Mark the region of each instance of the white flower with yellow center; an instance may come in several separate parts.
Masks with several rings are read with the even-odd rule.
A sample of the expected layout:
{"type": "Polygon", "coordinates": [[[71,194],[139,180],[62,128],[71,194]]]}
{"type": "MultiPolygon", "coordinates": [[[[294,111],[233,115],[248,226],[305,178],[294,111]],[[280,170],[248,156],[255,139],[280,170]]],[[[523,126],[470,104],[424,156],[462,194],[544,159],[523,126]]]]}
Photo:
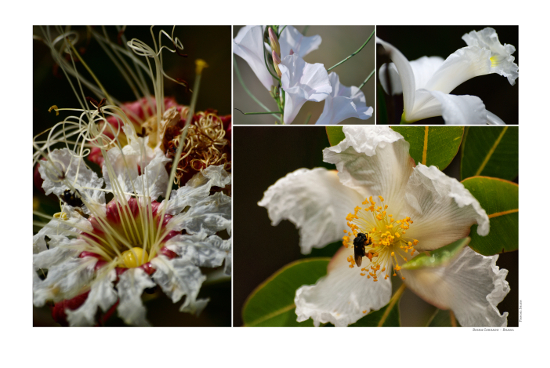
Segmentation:
{"type": "Polygon", "coordinates": [[[482,100],[478,97],[466,95],[460,96],[450,94],[457,86],[474,77],[495,73],[506,77],[512,86],[518,77],[518,66],[514,62],[515,47],[507,44],[502,45],[499,41],[495,30],[491,28],[486,28],[479,32],[473,31],[462,37],[468,46],[460,49],[452,54],[445,60],[440,57],[423,57],[417,60],[409,62],[405,56],[394,46],[380,39],[376,40],[388,53],[393,63],[381,67],[379,73],[379,79],[385,91],[389,92],[388,77],[390,81],[392,94],[403,94],[404,110],[402,117],[403,122],[409,123],[436,116],[442,116],[446,124],[465,125],[483,124],[500,125],[505,124],[498,116],[486,110],[482,100]]]}
{"type": "Polygon", "coordinates": [[[499,256],[485,257],[467,247],[448,263],[440,267],[405,269],[401,266],[420,252],[435,250],[467,236],[472,225],[478,223],[478,235],[487,235],[489,231],[489,219],[475,198],[455,179],[448,177],[435,167],[417,166],[409,155],[409,145],[400,134],[386,127],[345,127],[343,129],[346,138],[337,145],[324,150],[324,161],[337,165],[338,173],[320,168],[310,170],[300,169],[279,180],[266,191],[259,205],[266,207],[274,226],[283,219],[291,220],[300,231],[302,253],[309,254],[313,247],[320,248],[343,237],[344,246],[335,254],[328,267],[328,274],[314,285],[305,285],[297,290],[295,300],[297,318],[299,322],[312,318],[316,325],[329,322],[337,326],[346,326],[355,322],[371,311],[380,309],[390,302],[392,277],[399,277],[411,289],[425,300],[442,309],[451,309],[462,326],[502,326],[507,324],[507,313],[501,315],[496,307],[509,291],[505,270],[501,270],[494,264],[499,256]],[[356,257],[354,242],[364,246],[364,257],[356,257]]]}

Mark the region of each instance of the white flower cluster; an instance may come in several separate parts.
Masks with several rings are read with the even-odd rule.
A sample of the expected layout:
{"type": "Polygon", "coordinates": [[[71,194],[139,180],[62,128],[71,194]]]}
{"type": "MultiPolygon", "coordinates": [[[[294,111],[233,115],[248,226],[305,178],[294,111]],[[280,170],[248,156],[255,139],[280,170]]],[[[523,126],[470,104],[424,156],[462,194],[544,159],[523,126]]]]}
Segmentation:
{"type": "MultiPolygon", "coordinates": [[[[280,60],[277,66],[280,70],[281,88],[285,93],[284,116],[284,124],[291,124],[306,101],[325,102],[323,113],[316,122],[317,125],[333,125],[352,117],[365,120],[371,117],[373,112],[372,107],[367,107],[365,95],[356,87],[346,87],[340,83],[338,75],[332,71],[329,75],[323,64],[309,64],[304,61],[303,57],[320,46],[321,36],[304,37],[296,28],[286,25],[277,41],[280,46],[280,60]]],[[[233,52],[245,60],[265,87],[270,91],[274,85],[274,79],[267,68],[264,59],[264,47],[272,53],[271,47],[264,42],[264,36],[265,26],[246,26],[241,29],[233,41],[233,52]]]]}

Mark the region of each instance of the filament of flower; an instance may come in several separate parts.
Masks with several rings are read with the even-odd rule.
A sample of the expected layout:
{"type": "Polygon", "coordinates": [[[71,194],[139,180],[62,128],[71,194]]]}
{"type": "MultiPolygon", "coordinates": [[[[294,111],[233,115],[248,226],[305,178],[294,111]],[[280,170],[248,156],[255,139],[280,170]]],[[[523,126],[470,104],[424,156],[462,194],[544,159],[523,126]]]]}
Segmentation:
{"type": "MultiPolygon", "coordinates": [[[[367,234],[372,244],[365,244],[365,255],[368,259],[369,264],[361,269],[361,275],[378,281],[379,274],[385,273],[384,278],[388,279],[391,266],[396,271],[400,271],[398,256],[406,263],[408,254],[413,254],[415,251],[414,246],[418,245],[418,240],[406,237],[406,232],[414,222],[409,216],[398,220],[394,219],[392,214],[388,213],[389,206],[384,204],[384,198],[380,195],[376,201],[371,196],[362,203],[368,207],[357,206],[353,213],[349,213],[346,218],[349,230],[343,230],[346,234],[343,238],[343,243],[346,248],[353,247],[353,239],[360,233],[367,234]]],[[[350,255],[347,260],[350,264],[350,268],[354,268],[355,262],[354,257],[350,255]]]]}

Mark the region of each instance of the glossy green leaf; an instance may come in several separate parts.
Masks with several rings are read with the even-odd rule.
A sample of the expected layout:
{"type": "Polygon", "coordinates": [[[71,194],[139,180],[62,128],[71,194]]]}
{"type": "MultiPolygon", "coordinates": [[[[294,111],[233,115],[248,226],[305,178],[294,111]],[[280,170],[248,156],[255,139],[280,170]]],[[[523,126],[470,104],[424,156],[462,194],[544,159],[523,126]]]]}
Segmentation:
{"type": "Polygon", "coordinates": [[[428,323],[428,327],[461,327],[460,323],[456,319],[451,317],[451,310],[444,310],[436,309],[433,316],[428,323]],[[454,322],[454,326],[453,325],[454,322]]]}
{"type": "Polygon", "coordinates": [[[439,267],[447,264],[460,253],[463,248],[471,241],[468,237],[454,242],[438,249],[428,252],[430,254],[421,253],[406,263],[402,265],[402,268],[411,270],[428,267],[439,267]]]}
{"type": "Polygon", "coordinates": [[[399,304],[397,300],[393,305],[388,304],[383,308],[377,311],[372,312],[362,318],[358,321],[349,327],[377,327],[381,324],[382,327],[400,327],[399,304]]]}
{"type": "Polygon", "coordinates": [[[513,127],[509,126],[501,127],[469,127],[465,133],[464,142],[462,150],[461,171],[461,177],[462,179],[474,176],[486,176],[512,180],[518,176],[518,164],[519,160],[518,151],[518,127],[513,127]]]}
{"type": "Polygon", "coordinates": [[[341,126],[328,126],[327,125],[326,130],[330,145],[333,146],[337,145],[340,142],[345,139],[345,136],[343,132],[343,127],[341,126]]]}
{"type": "Polygon", "coordinates": [[[243,320],[245,326],[262,326],[266,327],[271,326],[313,326],[312,319],[299,323],[296,320],[294,298],[297,289],[303,285],[310,285],[315,284],[317,280],[327,274],[327,268],[330,258],[309,258],[296,261],[289,264],[278,271],[267,280],[257,287],[254,291],[248,298],[243,308],[243,320]]]}
{"type": "Polygon", "coordinates": [[[462,139],[464,127],[445,126],[441,127],[425,126],[392,126],[392,129],[401,134],[410,145],[409,153],[416,163],[421,163],[427,166],[435,166],[442,170],[446,168],[451,162],[458,152],[462,139]]]}
{"type": "Polygon", "coordinates": [[[477,252],[484,255],[493,255],[499,253],[518,250],[518,236],[519,230],[518,226],[519,210],[519,187],[515,183],[500,179],[484,177],[473,177],[462,181],[464,185],[479,202],[481,206],[486,212],[490,220],[490,231],[488,235],[483,237],[477,234],[477,225],[472,226],[470,233],[471,241],[469,246],[477,252]]]}

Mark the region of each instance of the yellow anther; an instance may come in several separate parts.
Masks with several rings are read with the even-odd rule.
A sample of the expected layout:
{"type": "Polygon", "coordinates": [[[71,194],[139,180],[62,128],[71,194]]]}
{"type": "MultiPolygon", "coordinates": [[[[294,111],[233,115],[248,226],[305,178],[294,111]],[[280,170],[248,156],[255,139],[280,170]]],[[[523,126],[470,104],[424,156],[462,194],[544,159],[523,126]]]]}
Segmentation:
{"type": "Polygon", "coordinates": [[[362,311],[363,314],[366,314],[367,312],[367,310],[362,311]]]}
{"type": "Polygon", "coordinates": [[[201,75],[204,68],[208,67],[208,65],[205,61],[201,59],[197,59],[195,62],[196,66],[196,74],[201,75]]]}
{"type": "Polygon", "coordinates": [[[400,238],[400,234],[396,232],[395,235],[395,237],[400,238]]]}
{"type": "Polygon", "coordinates": [[[361,276],[365,276],[367,274],[361,273],[360,274],[361,276]]]}
{"type": "Polygon", "coordinates": [[[48,112],[52,112],[50,111],[55,110],[56,114],[57,117],[59,114],[58,110],[58,106],[56,105],[51,106],[48,110],[48,112]]]}
{"type": "Polygon", "coordinates": [[[66,212],[59,212],[54,214],[54,218],[60,219],[66,221],[70,218],[69,217],[66,212]]]}
{"type": "Polygon", "coordinates": [[[148,255],[146,251],[142,248],[138,247],[135,247],[122,253],[122,262],[119,267],[128,268],[133,268],[141,266],[143,264],[148,262],[148,255]]]}
{"type": "Polygon", "coordinates": [[[415,239],[414,241],[413,239],[413,243],[415,246],[418,245],[419,241],[415,239]]]}
{"type": "Polygon", "coordinates": [[[378,196],[382,203],[384,200],[384,198],[382,196],[378,196]]]}

